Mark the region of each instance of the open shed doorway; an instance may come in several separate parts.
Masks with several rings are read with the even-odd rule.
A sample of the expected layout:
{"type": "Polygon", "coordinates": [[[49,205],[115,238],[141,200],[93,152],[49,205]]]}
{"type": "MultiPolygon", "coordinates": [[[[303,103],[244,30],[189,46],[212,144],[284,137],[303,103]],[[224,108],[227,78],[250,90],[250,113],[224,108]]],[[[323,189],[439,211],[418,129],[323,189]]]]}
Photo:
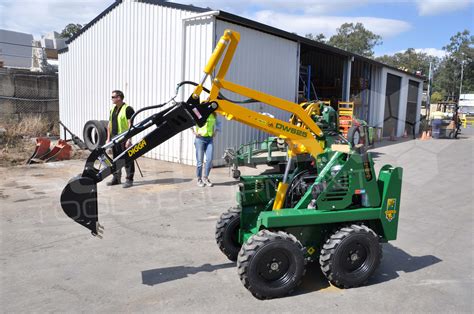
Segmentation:
{"type": "Polygon", "coordinates": [[[371,100],[370,95],[372,77],[372,65],[368,63],[361,60],[356,60],[352,62],[351,70],[350,93],[350,101],[354,102],[354,115],[358,118],[369,122],[370,104],[371,100]]]}
{"type": "Polygon", "coordinates": [[[345,57],[324,49],[305,44],[301,44],[300,53],[300,72],[298,94],[299,102],[310,100],[330,100],[333,107],[337,110],[337,103],[342,100],[343,73],[343,69],[345,57]]]}
{"type": "Polygon", "coordinates": [[[387,74],[386,89],[385,106],[384,110],[383,137],[396,136],[397,132],[397,126],[399,109],[400,97],[401,81],[401,77],[389,73],[387,74]]]}

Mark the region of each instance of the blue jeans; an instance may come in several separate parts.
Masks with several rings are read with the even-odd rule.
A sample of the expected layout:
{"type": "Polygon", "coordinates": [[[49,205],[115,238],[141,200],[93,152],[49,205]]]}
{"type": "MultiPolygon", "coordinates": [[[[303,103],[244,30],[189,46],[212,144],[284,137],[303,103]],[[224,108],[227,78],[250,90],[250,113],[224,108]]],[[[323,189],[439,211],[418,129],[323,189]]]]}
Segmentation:
{"type": "Polygon", "coordinates": [[[197,169],[196,174],[198,179],[202,177],[202,171],[204,159],[204,154],[206,157],[205,173],[204,177],[208,177],[212,166],[213,146],[213,137],[196,137],[195,142],[196,153],[197,165],[197,169]]]}

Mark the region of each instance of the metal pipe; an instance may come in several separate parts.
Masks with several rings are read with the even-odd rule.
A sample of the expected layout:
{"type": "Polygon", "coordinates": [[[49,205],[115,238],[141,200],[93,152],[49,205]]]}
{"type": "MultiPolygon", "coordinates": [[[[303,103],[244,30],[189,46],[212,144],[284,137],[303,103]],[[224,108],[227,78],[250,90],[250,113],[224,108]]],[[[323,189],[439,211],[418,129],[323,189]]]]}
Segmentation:
{"type": "Polygon", "coordinates": [[[283,177],[283,181],[281,182],[286,183],[288,178],[289,172],[291,168],[294,158],[292,156],[290,159],[289,157],[287,164],[285,168],[284,176],[283,177]]]}

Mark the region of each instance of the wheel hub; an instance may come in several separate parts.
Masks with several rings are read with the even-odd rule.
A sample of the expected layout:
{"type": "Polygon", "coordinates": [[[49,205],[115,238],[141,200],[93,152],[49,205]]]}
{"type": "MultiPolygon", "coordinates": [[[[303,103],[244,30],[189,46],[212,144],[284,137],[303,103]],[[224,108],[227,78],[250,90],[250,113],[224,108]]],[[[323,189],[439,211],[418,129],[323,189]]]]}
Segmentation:
{"type": "Polygon", "coordinates": [[[282,280],[287,275],[290,265],[290,261],[286,254],[280,251],[275,252],[271,252],[268,257],[263,260],[259,265],[259,270],[260,276],[266,280],[271,281],[277,281],[282,280]]]}
{"type": "Polygon", "coordinates": [[[276,262],[272,262],[270,266],[270,269],[273,271],[278,271],[279,269],[279,264],[276,262]]]}
{"type": "Polygon", "coordinates": [[[358,260],[359,260],[358,252],[356,251],[355,253],[351,253],[350,258],[350,259],[352,263],[358,260]]]}
{"type": "Polygon", "coordinates": [[[342,262],[342,266],[346,271],[351,272],[355,271],[364,264],[367,258],[367,248],[362,244],[357,242],[353,242],[348,245],[348,247],[343,254],[344,258],[341,262],[342,262]]]}

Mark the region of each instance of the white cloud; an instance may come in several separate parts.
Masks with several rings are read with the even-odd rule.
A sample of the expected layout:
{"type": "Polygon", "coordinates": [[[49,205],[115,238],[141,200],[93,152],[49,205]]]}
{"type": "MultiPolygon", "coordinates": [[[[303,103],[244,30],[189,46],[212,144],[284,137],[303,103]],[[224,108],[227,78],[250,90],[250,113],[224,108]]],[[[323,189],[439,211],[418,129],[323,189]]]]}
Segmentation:
{"type": "MultiPolygon", "coordinates": [[[[415,52],[420,53],[425,53],[428,55],[434,56],[435,57],[442,58],[447,55],[446,51],[445,51],[441,49],[433,48],[414,48],[415,52]]],[[[382,53],[378,52],[375,53],[375,57],[379,57],[385,55],[389,55],[389,56],[393,55],[397,53],[404,53],[407,49],[403,50],[387,52],[382,53]]]]}
{"type": "Polygon", "coordinates": [[[442,58],[446,56],[446,51],[440,49],[434,48],[415,48],[415,51],[418,53],[426,53],[426,54],[440,58],[442,58]]]}
{"type": "MultiPolygon", "coordinates": [[[[314,14],[318,14],[320,15],[348,10],[365,5],[371,2],[384,1],[382,0],[360,0],[356,1],[352,0],[335,0],[331,1],[323,0],[300,0],[296,2],[295,1],[281,0],[250,0],[230,1],[208,0],[193,0],[192,3],[197,6],[204,7],[209,7],[213,9],[228,11],[237,14],[247,11],[248,12],[252,11],[269,10],[283,12],[314,14]]],[[[186,3],[181,0],[171,1],[173,2],[186,3]]]]}
{"type": "Polygon", "coordinates": [[[408,22],[400,20],[371,17],[358,17],[328,16],[300,15],[285,13],[278,13],[266,10],[257,12],[249,18],[251,18],[265,24],[271,25],[278,28],[304,35],[308,33],[323,33],[326,37],[330,37],[336,33],[336,29],[344,23],[354,23],[358,22],[363,23],[366,28],[376,34],[380,35],[384,38],[389,38],[409,30],[411,26],[408,22]]]}
{"type": "Polygon", "coordinates": [[[460,10],[467,8],[471,4],[473,4],[473,0],[454,0],[456,1],[450,0],[416,0],[419,15],[424,16],[439,15],[460,10]]]}
{"type": "Polygon", "coordinates": [[[110,0],[71,0],[67,1],[55,0],[36,1],[34,0],[23,0],[17,1],[7,0],[0,3],[0,28],[10,30],[32,34],[38,39],[42,35],[54,31],[60,32],[68,23],[77,23],[85,25],[98,15],[113,2],[110,0]]]}

